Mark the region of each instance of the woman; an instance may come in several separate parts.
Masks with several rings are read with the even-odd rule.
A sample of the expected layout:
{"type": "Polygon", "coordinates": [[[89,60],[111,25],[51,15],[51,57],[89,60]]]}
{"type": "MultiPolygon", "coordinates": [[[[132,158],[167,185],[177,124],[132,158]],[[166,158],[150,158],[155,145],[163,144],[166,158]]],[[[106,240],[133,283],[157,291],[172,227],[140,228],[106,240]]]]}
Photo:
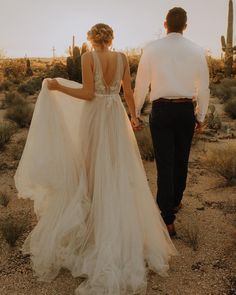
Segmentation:
{"type": "Polygon", "coordinates": [[[145,294],[147,282],[146,275],[148,268],[165,276],[169,267],[168,263],[171,256],[177,253],[149,188],[136,140],[129,120],[119,95],[120,87],[122,81],[125,96],[131,116],[133,128],[139,128],[139,121],[135,115],[135,109],[133,95],[131,88],[129,66],[124,54],[110,50],[113,38],[112,28],[104,24],[96,24],[88,33],[88,38],[95,50],[82,55],[83,85],[63,79],[56,79],[44,81],[35,109],[23,154],[14,177],[19,197],[34,199],[35,211],[38,217],[38,223],[24,242],[23,252],[31,254],[34,271],[41,281],[50,281],[56,277],[61,267],[67,267],[73,275],[87,278],[76,289],[75,294],[98,295],[145,294]]]}

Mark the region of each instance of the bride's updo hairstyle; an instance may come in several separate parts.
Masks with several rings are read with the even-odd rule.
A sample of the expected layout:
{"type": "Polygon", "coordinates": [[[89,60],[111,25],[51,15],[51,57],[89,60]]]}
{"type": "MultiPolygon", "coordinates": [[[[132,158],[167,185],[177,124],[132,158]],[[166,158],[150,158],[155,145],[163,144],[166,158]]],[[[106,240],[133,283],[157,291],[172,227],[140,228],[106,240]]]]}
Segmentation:
{"type": "Polygon", "coordinates": [[[111,43],[114,38],[113,29],[108,25],[103,23],[99,23],[95,25],[87,32],[87,39],[93,44],[97,46],[103,47],[111,44],[111,43]]]}

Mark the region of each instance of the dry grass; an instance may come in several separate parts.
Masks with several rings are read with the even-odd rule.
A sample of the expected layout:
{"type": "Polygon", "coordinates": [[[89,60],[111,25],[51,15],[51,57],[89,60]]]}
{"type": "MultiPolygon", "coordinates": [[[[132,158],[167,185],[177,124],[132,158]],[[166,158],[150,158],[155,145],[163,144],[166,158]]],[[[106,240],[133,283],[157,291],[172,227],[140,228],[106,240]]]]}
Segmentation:
{"type": "Polygon", "coordinates": [[[5,121],[4,121],[0,123],[0,150],[3,150],[5,146],[10,140],[11,136],[13,135],[15,131],[15,127],[11,124],[5,121]]]}
{"type": "Polygon", "coordinates": [[[221,145],[220,146],[210,147],[207,152],[206,164],[208,168],[211,172],[216,173],[221,176],[226,180],[226,184],[229,185],[235,185],[236,183],[236,144],[232,142],[228,142],[221,145]]]}
{"type": "Polygon", "coordinates": [[[16,218],[11,215],[7,215],[7,216],[1,219],[0,224],[0,231],[2,235],[2,236],[11,247],[14,247],[18,239],[25,231],[27,227],[27,225],[28,219],[25,217],[20,218],[16,218]]]}
{"type": "Polygon", "coordinates": [[[185,242],[191,246],[194,251],[198,251],[197,250],[199,246],[199,227],[197,219],[193,218],[190,221],[184,225],[184,238],[185,242]]]}

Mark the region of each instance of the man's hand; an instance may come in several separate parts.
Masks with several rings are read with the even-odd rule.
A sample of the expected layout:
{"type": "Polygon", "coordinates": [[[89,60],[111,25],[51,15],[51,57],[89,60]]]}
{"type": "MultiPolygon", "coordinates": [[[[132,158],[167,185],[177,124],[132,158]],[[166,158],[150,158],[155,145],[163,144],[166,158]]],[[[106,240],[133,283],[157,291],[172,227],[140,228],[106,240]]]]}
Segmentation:
{"type": "Polygon", "coordinates": [[[58,90],[59,89],[59,85],[60,85],[56,79],[50,79],[52,80],[47,80],[48,88],[50,90],[58,90]]]}
{"type": "Polygon", "coordinates": [[[202,133],[206,126],[207,125],[203,122],[196,121],[195,132],[198,133],[202,133]]]}

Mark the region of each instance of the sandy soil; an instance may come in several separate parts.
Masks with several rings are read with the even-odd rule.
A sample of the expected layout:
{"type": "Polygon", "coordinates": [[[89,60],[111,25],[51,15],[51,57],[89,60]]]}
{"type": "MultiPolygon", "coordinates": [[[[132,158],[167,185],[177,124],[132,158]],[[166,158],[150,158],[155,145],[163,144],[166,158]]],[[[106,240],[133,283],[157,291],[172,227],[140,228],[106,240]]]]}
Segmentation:
{"type": "MultiPolygon", "coordinates": [[[[195,139],[190,158],[188,184],[183,201],[183,207],[177,216],[176,225],[177,237],[173,239],[180,255],[172,259],[168,278],[161,278],[158,274],[148,273],[148,295],[158,294],[163,295],[236,295],[236,215],[236,187],[226,187],[222,178],[214,174],[207,169],[204,162],[205,151],[210,146],[218,144],[226,138],[224,134],[206,131],[206,133],[195,139]],[[191,236],[192,231],[195,241],[191,236]]],[[[28,233],[33,227],[36,221],[34,216],[32,202],[16,198],[16,190],[14,185],[13,176],[19,160],[14,160],[13,155],[16,151],[17,142],[27,136],[27,129],[20,129],[12,138],[5,151],[0,153],[0,191],[6,191],[10,197],[10,201],[7,207],[0,206],[0,219],[10,212],[16,218],[21,218],[23,214],[28,216],[30,222],[25,232],[19,239],[14,248],[9,247],[2,237],[0,240],[0,295],[7,295],[72,295],[80,280],[71,276],[70,272],[62,270],[58,277],[51,283],[38,282],[32,272],[29,257],[24,257],[20,252],[20,247],[28,233]]],[[[156,171],[154,162],[144,162],[150,186],[155,196],[156,190],[156,171]]],[[[212,103],[216,104],[217,108],[225,124],[230,124],[232,133],[236,131],[236,123],[232,121],[223,113],[222,108],[217,99],[212,99],[212,103]]]]}

